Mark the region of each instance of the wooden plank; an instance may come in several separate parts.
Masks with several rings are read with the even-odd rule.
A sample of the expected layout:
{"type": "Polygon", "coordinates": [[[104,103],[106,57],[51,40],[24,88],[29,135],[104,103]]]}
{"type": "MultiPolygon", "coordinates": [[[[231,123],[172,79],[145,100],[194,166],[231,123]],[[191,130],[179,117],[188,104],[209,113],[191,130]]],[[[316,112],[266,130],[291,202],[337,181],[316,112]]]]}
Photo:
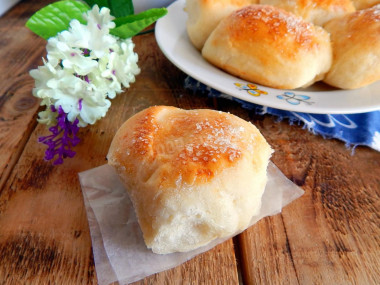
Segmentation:
{"type": "Polygon", "coordinates": [[[23,153],[21,161],[17,165],[0,197],[0,254],[2,258],[0,264],[0,280],[5,280],[11,284],[23,284],[27,283],[38,284],[54,283],[59,284],[78,284],[93,283],[95,279],[90,245],[91,241],[89,235],[86,216],[83,206],[82,196],[78,187],[72,187],[79,182],[74,171],[61,169],[57,171],[41,159],[35,159],[30,149],[23,153]],[[71,171],[69,175],[66,171],[71,171]]]}
{"type": "Polygon", "coordinates": [[[376,284],[380,278],[380,231],[379,226],[380,154],[366,148],[358,148],[353,157],[342,143],[334,140],[325,140],[295,126],[290,127],[287,122],[274,124],[271,116],[256,116],[242,109],[239,104],[222,99],[214,100],[198,93],[194,94],[183,89],[184,75],[165,59],[159,50],[152,34],[134,38],[139,55],[142,72],[129,90],[114,100],[110,111],[105,119],[80,131],[81,142],[76,149],[78,153],[74,159],[67,160],[64,165],[54,167],[42,160],[44,147],[37,143],[37,137],[48,134],[45,126],[35,127],[35,115],[39,104],[30,95],[33,82],[27,73],[29,69],[40,64],[40,58],[44,53],[44,41],[33,35],[23,26],[27,18],[40,7],[51,1],[25,1],[18,5],[0,20],[0,53],[2,60],[0,67],[0,201],[0,282],[12,284],[93,284],[97,282],[91,248],[91,242],[77,173],[104,164],[107,151],[113,135],[122,122],[138,111],[153,105],[171,105],[186,108],[215,108],[233,113],[256,124],[276,151],[272,159],[288,177],[305,189],[306,195],[284,209],[281,215],[264,219],[236,239],[239,251],[235,257],[233,244],[231,240],[173,269],[152,276],[134,284],[238,284],[236,257],[243,272],[243,279],[246,284],[266,283],[275,284],[291,283],[312,284],[376,284]]]}
{"type": "Polygon", "coordinates": [[[24,25],[31,11],[38,8],[32,3],[25,3],[25,5],[18,5],[1,18],[0,16],[0,31],[1,35],[0,44],[0,56],[1,60],[0,67],[0,145],[1,150],[0,155],[0,190],[6,181],[26,142],[35,126],[35,114],[39,106],[39,100],[32,96],[31,92],[34,85],[33,79],[29,76],[28,71],[37,66],[40,62],[45,49],[45,40],[41,39],[29,31],[24,25]]]}
{"type": "Polygon", "coordinates": [[[272,159],[289,178],[301,186],[306,191],[305,195],[284,209],[281,215],[266,219],[250,229],[241,236],[244,278],[247,284],[267,283],[281,284],[284,279],[290,283],[313,284],[376,284],[380,278],[380,230],[379,225],[380,153],[363,147],[356,149],[353,156],[343,143],[335,140],[327,140],[313,135],[298,127],[288,128],[286,122],[273,124],[271,118],[267,117],[258,124],[262,131],[276,151],[272,159]]]}
{"type": "Polygon", "coordinates": [[[255,225],[251,227],[239,236],[239,248],[241,252],[242,272],[244,284],[297,284],[298,281],[291,254],[288,249],[289,246],[281,215],[277,215],[274,217],[269,217],[260,221],[255,225]]]}
{"type": "Polygon", "coordinates": [[[133,285],[144,284],[216,284],[239,284],[236,268],[236,259],[233,254],[230,254],[231,250],[233,247],[232,238],[224,243],[217,246],[213,249],[209,251],[197,256],[193,259],[181,265],[174,268],[146,278],[142,281],[132,283],[133,285]]]}
{"type": "MultiPolygon", "coordinates": [[[[63,284],[96,284],[96,277],[91,250],[91,241],[81,191],[78,180],[77,173],[106,163],[105,157],[113,135],[121,124],[133,114],[149,106],[162,104],[169,105],[181,105],[187,108],[192,108],[188,94],[182,89],[183,75],[163,57],[156,44],[152,34],[135,38],[142,71],[137,80],[127,92],[113,100],[113,104],[106,118],[91,126],[80,130],[81,143],[76,147],[77,154],[75,158],[69,159],[62,165],[54,167],[43,159],[44,146],[36,142],[39,136],[48,134],[45,126],[38,126],[33,132],[20,158],[0,194],[0,253],[2,260],[0,264],[0,280],[5,280],[17,284],[21,283],[44,284],[48,283],[63,284]],[[167,81],[168,78],[177,77],[181,79],[177,81],[167,81]]],[[[225,279],[230,284],[238,284],[238,278],[233,245],[232,241],[229,241],[172,270],[157,274],[136,284],[158,283],[162,282],[171,284],[185,280],[191,284],[208,283],[215,278],[222,285],[225,279]]]]}

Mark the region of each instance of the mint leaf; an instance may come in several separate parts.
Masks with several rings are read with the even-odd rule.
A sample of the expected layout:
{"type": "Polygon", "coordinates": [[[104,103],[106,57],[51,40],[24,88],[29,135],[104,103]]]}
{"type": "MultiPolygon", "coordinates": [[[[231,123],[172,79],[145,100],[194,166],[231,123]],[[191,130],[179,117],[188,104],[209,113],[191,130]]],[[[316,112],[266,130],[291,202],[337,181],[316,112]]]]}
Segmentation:
{"type": "Polygon", "coordinates": [[[84,3],[76,1],[70,0],[65,0],[63,1],[55,2],[45,7],[38,11],[27,21],[26,26],[33,32],[45,39],[55,36],[60,32],[68,29],[70,21],[74,19],[79,20],[82,24],[86,23],[82,16],[83,13],[89,10],[89,6],[84,3]]]}
{"type": "Polygon", "coordinates": [[[154,8],[149,10],[148,10],[135,15],[131,15],[115,19],[114,21],[116,25],[116,27],[110,30],[110,34],[117,36],[121,38],[129,38],[135,35],[148,26],[153,23],[160,18],[167,14],[167,8],[154,8]]]}
{"type": "Polygon", "coordinates": [[[112,15],[117,18],[120,17],[122,17],[135,14],[134,13],[134,7],[132,1],[133,0],[108,0],[110,6],[109,7],[111,11],[111,15],[112,15]]]}

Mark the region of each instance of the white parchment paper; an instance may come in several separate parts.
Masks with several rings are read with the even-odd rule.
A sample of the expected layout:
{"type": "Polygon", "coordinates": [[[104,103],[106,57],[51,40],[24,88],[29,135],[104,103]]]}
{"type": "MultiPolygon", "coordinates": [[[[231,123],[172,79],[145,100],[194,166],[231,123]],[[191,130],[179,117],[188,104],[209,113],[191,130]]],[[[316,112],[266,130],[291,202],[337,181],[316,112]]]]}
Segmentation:
{"type": "MultiPolygon", "coordinates": [[[[142,279],[147,276],[172,268],[182,263],[228,239],[228,238],[215,240],[207,245],[192,251],[184,253],[176,253],[163,255],[155,254],[145,246],[142,234],[136,218],[132,204],[129,199],[127,193],[113,168],[108,165],[105,165],[80,173],[79,177],[83,193],[91,234],[96,271],[99,284],[107,284],[118,281],[122,284],[127,284],[142,279]]],[[[286,178],[274,164],[270,163],[268,167],[268,182],[262,198],[262,206],[259,214],[251,219],[251,225],[265,217],[280,213],[282,208],[302,195],[304,191],[286,178]]]]}

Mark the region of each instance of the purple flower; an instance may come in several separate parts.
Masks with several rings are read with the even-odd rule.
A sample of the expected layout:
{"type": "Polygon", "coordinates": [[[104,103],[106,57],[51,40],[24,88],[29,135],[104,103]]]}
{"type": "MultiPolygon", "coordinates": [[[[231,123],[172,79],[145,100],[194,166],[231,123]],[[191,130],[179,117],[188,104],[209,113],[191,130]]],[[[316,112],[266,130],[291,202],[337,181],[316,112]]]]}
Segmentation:
{"type": "Polygon", "coordinates": [[[78,106],[80,112],[82,109],[82,104],[83,98],[82,98],[78,101],[78,106]]]}
{"type": "Polygon", "coordinates": [[[82,55],[86,57],[89,57],[90,56],[90,52],[92,52],[88,49],[84,49],[86,48],[82,49],[81,47],[82,53],[82,55]]]}
{"type": "Polygon", "coordinates": [[[58,112],[57,119],[57,124],[49,128],[49,130],[52,134],[48,136],[40,137],[38,141],[48,146],[48,148],[45,152],[45,160],[52,160],[57,156],[52,165],[62,164],[64,159],[68,157],[72,158],[76,153],[71,148],[77,145],[80,141],[77,135],[79,129],[78,125],[79,121],[77,118],[74,122],[70,122],[67,118],[67,114],[63,110],[61,106],[59,106],[58,111],[53,105],[51,108],[52,112],[58,112]]]}
{"type": "Polygon", "coordinates": [[[89,75],[86,75],[82,76],[84,75],[79,75],[75,73],[74,72],[74,76],[75,76],[81,79],[82,80],[86,81],[88,83],[92,82],[91,81],[88,76],[89,75]]]}

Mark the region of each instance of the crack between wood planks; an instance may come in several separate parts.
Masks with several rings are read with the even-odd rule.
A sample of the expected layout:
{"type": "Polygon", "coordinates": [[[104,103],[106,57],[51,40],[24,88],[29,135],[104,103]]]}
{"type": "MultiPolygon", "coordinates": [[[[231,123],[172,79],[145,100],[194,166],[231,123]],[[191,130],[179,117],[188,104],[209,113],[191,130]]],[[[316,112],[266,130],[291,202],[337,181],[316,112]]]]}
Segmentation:
{"type": "Polygon", "coordinates": [[[295,273],[297,279],[297,283],[300,284],[299,278],[296,266],[295,265],[292,253],[290,246],[289,240],[285,224],[284,219],[282,214],[279,215],[281,215],[281,219],[285,233],[286,239],[286,248],[289,254],[295,273]]]}
{"type": "Polygon", "coordinates": [[[243,272],[243,268],[241,265],[243,261],[242,262],[241,251],[242,253],[241,248],[238,235],[232,238],[233,242],[233,243],[236,260],[236,266],[238,277],[239,285],[243,285],[245,284],[244,280],[245,272],[243,272]]]}
{"type": "Polygon", "coordinates": [[[3,194],[3,188],[18,162],[24,150],[26,145],[30,139],[33,132],[37,126],[38,123],[34,116],[33,116],[26,130],[23,134],[22,137],[16,147],[15,146],[16,151],[11,155],[9,160],[1,176],[0,177],[0,196],[2,192],[3,194]]]}

